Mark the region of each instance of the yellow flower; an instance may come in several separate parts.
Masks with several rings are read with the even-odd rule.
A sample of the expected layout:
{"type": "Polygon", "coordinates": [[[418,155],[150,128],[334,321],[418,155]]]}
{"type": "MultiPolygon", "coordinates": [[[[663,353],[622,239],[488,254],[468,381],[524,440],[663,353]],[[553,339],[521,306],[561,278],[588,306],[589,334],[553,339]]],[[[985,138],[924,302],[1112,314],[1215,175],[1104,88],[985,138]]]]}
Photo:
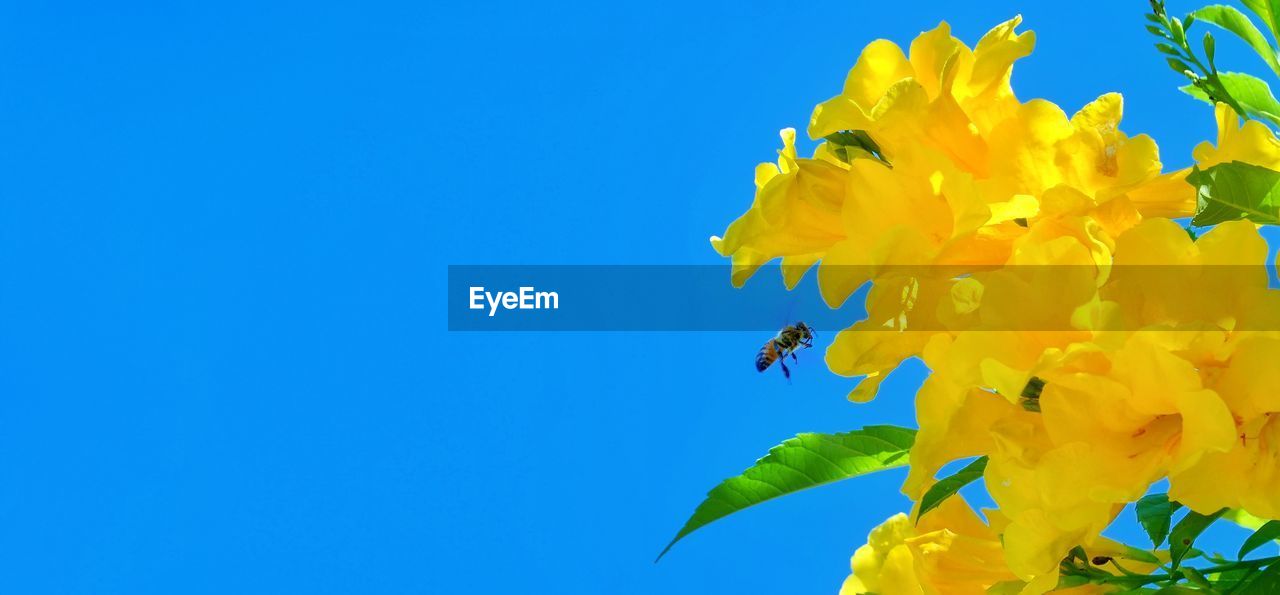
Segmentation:
{"type": "Polygon", "coordinates": [[[1129,329],[1160,325],[1174,326],[1191,323],[1207,323],[1226,329],[1267,328],[1274,316],[1273,292],[1268,289],[1268,272],[1264,264],[1268,250],[1266,243],[1253,224],[1246,221],[1227,222],[1219,225],[1195,241],[1177,224],[1167,219],[1152,219],[1135,226],[1117,238],[1114,279],[1103,297],[1116,304],[1129,329]]]}
{"type": "Polygon", "coordinates": [[[1176,355],[1171,340],[1194,341],[1192,333],[1156,332],[1135,334],[1115,353],[1094,352],[1080,365],[1066,357],[1061,368],[1036,370],[1046,384],[1037,400],[1040,410],[1035,422],[1005,423],[992,428],[996,442],[986,474],[988,490],[1011,520],[1004,542],[1011,569],[1027,580],[1052,571],[1071,546],[1095,542],[1126,502],[1136,501],[1158,478],[1193,466],[1209,454],[1230,449],[1236,428],[1230,412],[1218,394],[1203,387],[1194,365],[1176,355]]]}
{"type": "MultiPolygon", "coordinates": [[[[852,572],[842,585],[840,595],[871,593],[879,595],[980,595],[992,593],[1027,595],[1039,595],[1050,591],[1071,595],[1090,595],[1120,590],[1115,587],[1090,584],[1072,588],[1058,588],[1060,578],[1057,569],[1031,581],[1019,579],[1006,562],[1001,533],[1007,534],[1009,521],[1000,510],[983,510],[991,524],[985,522],[957,495],[943,501],[939,507],[927,513],[915,525],[907,514],[896,514],[870,532],[867,544],[858,548],[850,561],[852,572]]],[[[1090,559],[1099,556],[1125,560],[1124,566],[1132,571],[1149,572],[1158,565],[1134,559],[1135,550],[1104,538],[1099,538],[1085,548],[1090,559]]],[[[1117,575],[1119,570],[1105,565],[1099,568],[1117,575]]]]}
{"type": "Polygon", "coordinates": [[[841,589],[841,595],[872,593],[881,595],[938,594],[942,595],[981,594],[994,584],[1017,579],[1005,565],[998,535],[972,511],[960,496],[954,496],[926,515],[915,525],[906,514],[897,514],[870,532],[867,544],[857,550],[851,560],[852,573],[841,589]]]}
{"type": "Polygon", "coordinates": [[[1194,241],[1174,223],[1156,218],[1130,227],[1113,240],[1105,232],[1064,219],[1039,221],[1019,242],[1010,264],[1029,264],[966,277],[977,298],[961,300],[978,321],[933,337],[921,352],[932,373],[917,395],[918,436],[911,452],[911,469],[903,491],[919,499],[943,465],[961,457],[988,455],[986,485],[1010,521],[1003,538],[1011,569],[1026,581],[1049,575],[1073,545],[1094,543],[1122,505],[1141,497],[1153,482],[1169,475],[1173,493],[1204,513],[1226,506],[1243,507],[1259,515],[1280,516],[1280,478],[1269,471],[1280,463],[1265,453],[1268,437],[1280,433],[1261,418],[1280,411],[1280,401],[1268,392],[1274,383],[1262,368],[1280,354],[1280,333],[1272,332],[1276,346],[1253,331],[1231,331],[1232,326],[1257,324],[1258,311],[1276,311],[1276,291],[1268,289],[1265,269],[1238,264],[1263,260],[1267,247],[1251,223],[1238,222],[1221,225],[1194,241]],[[1082,326],[1080,312],[1095,306],[1111,312],[1109,325],[1082,326]],[[1033,377],[1043,385],[1029,411],[1024,390],[1033,377]],[[1230,470],[1231,477],[1214,483],[1218,468],[1230,470]],[[1240,423],[1248,439],[1236,440],[1240,423]]]}
{"type": "Polygon", "coordinates": [[[1217,147],[1205,141],[1193,150],[1193,157],[1200,168],[1207,168],[1220,163],[1239,161],[1280,171],[1280,143],[1268,127],[1258,121],[1248,120],[1241,124],[1239,116],[1225,104],[1216,104],[1215,110],[1218,129],[1217,147]]]}
{"type": "MultiPolygon", "coordinates": [[[[856,401],[872,399],[884,377],[906,358],[918,356],[934,335],[973,327],[1060,326],[1074,315],[1075,298],[1090,298],[1091,287],[1065,296],[1045,280],[997,272],[977,283],[954,283],[955,276],[1009,264],[1058,263],[1082,255],[1104,273],[1088,283],[1104,281],[1116,238],[1149,215],[1179,212],[1194,201],[1192,188],[1181,181],[1182,172],[1162,176],[1155,143],[1145,136],[1129,137],[1119,131],[1123,100],[1116,93],[1102,96],[1069,118],[1056,106],[1042,99],[1020,104],[1007,84],[1013,61],[1030,53],[1035,36],[1015,33],[1019,17],[995,27],[971,50],[952,36],[946,23],[914,40],[909,59],[896,45],[884,40],[869,44],[850,73],[842,93],[816,109],[809,133],[817,137],[844,130],[864,131],[878,145],[881,156],[846,147],[842,157],[831,142],[821,143],[812,158],[797,158],[793,131],[784,129],[779,163],[760,165],[756,175],[757,194],[751,208],[711,242],[718,252],[733,259],[733,284],[740,285],[765,263],[781,257],[785,285],[792,287],[817,262],[819,288],[826,302],[835,308],[869,280],[875,283],[868,306],[870,318],[841,333],[826,356],[830,368],[840,374],[865,377],[849,396],[856,401]],[[954,298],[973,291],[985,291],[989,302],[1040,303],[1035,293],[1051,294],[1053,308],[1037,312],[1053,319],[1030,320],[1031,310],[988,307],[979,317],[954,298]]],[[[1081,268],[1082,282],[1094,272],[1081,268]]],[[[1056,276],[1045,268],[1040,277],[1056,276]]]]}
{"type": "Polygon", "coordinates": [[[1014,33],[1020,17],[995,27],[971,50],[953,37],[945,23],[912,42],[910,59],[893,43],[881,40],[869,45],[850,72],[843,93],[816,108],[809,132],[815,139],[843,130],[865,132],[881,150],[879,157],[861,149],[821,144],[812,158],[797,158],[792,129],[783,130],[784,145],[778,164],[762,164],[756,171],[756,197],[751,208],[711,243],[720,254],[733,258],[733,282],[739,286],[763,264],[781,257],[786,284],[792,288],[808,268],[821,259],[820,282],[824,298],[835,307],[866,281],[886,275],[886,266],[941,265],[984,266],[1003,264],[1011,254],[1013,240],[1026,231],[1021,222],[1039,216],[1043,201],[1057,202],[1046,207],[1062,213],[1064,189],[1073,189],[1083,202],[1071,205],[1077,215],[1115,201],[1136,213],[1167,209],[1168,194],[1177,195],[1179,204],[1187,203],[1193,193],[1177,174],[1162,177],[1155,143],[1145,136],[1129,138],[1118,130],[1123,105],[1119,95],[1106,94],[1069,119],[1058,107],[1042,99],[1020,104],[1007,84],[1013,61],[1030,53],[1035,35],[1014,33]]]}
{"type": "Polygon", "coordinates": [[[1280,372],[1276,365],[1280,350],[1280,332],[1239,332],[1219,342],[1202,362],[1201,373],[1216,393],[1220,394],[1237,423],[1227,448],[1208,453],[1170,476],[1170,495],[1195,510],[1208,513],[1223,507],[1240,508],[1262,518],[1280,518],[1280,424],[1274,420],[1280,412],[1280,401],[1274,391],[1280,372]]]}
{"type": "MultiPolygon", "coordinates": [[[[909,60],[895,43],[879,39],[866,47],[848,76],[842,94],[816,107],[810,126],[810,135],[816,139],[841,130],[865,130],[890,143],[890,154],[896,156],[896,139],[906,137],[903,132],[916,132],[909,116],[928,106],[931,100],[944,99],[929,112],[934,118],[944,119],[951,115],[946,112],[958,109],[972,115],[978,135],[987,131],[1016,107],[1017,101],[1008,83],[1013,62],[1030,54],[1035,44],[1034,33],[1017,34],[1013,31],[1022,20],[1016,17],[989,31],[972,51],[951,35],[949,25],[945,21],[932,31],[921,34],[911,45],[909,60]]],[[[948,129],[959,134],[950,140],[962,143],[976,131],[948,129]]]]}
{"type": "Polygon", "coordinates": [[[829,246],[845,238],[839,215],[844,199],[845,178],[840,164],[818,159],[801,159],[796,157],[794,129],[784,129],[782,133],[784,148],[780,151],[777,165],[768,163],[759,165],[756,172],[756,197],[751,209],[730,225],[723,239],[712,237],[712,245],[720,254],[732,257],[733,267],[732,279],[735,286],[740,286],[764,263],[780,256],[784,258],[784,270],[791,270],[800,265],[799,273],[788,279],[788,286],[792,288],[799,277],[829,246]]]}

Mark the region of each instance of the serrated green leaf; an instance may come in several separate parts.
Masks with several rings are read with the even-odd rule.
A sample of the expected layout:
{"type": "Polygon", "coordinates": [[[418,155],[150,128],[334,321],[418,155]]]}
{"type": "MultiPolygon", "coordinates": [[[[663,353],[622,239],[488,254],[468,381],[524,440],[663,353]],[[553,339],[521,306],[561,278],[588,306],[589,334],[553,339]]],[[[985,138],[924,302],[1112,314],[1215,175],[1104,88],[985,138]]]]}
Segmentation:
{"type": "Polygon", "coordinates": [[[963,487],[982,477],[988,460],[985,455],[976,459],[954,474],[940,480],[932,486],[921,499],[916,519],[917,524],[923,515],[937,507],[947,498],[953,495],[963,487]]]}
{"type": "MultiPolygon", "coordinates": [[[[1197,19],[1202,20],[1230,32],[1246,42],[1274,73],[1280,74],[1280,63],[1277,59],[1276,50],[1264,35],[1245,14],[1230,5],[1212,5],[1198,9],[1192,13],[1197,19]]],[[[1212,55],[1208,59],[1212,61],[1212,55]]]]}
{"type": "Polygon", "coordinates": [[[1280,521],[1269,521],[1248,537],[1242,545],[1238,553],[1238,559],[1243,559],[1246,555],[1259,547],[1280,537],[1280,521]]]}
{"type": "Polygon", "coordinates": [[[1172,514],[1182,505],[1176,502],[1170,501],[1165,493],[1146,495],[1137,501],[1135,508],[1139,522],[1149,536],[1154,547],[1159,547],[1168,537],[1172,514]]]}
{"type": "Polygon", "coordinates": [[[879,425],[839,434],[806,433],[798,435],[774,447],[751,467],[739,475],[726,480],[713,488],[681,529],[659,555],[658,560],[677,542],[692,532],[720,518],[774,498],[810,488],[878,471],[907,465],[909,451],[915,436],[915,430],[895,426],[879,425]]]}
{"type": "Polygon", "coordinates": [[[1204,170],[1196,169],[1186,177],[1189,184],[1197,188],[1197,211],[1192,221],[1194,226],[1206,226],[1228,221],[1244,219],[1263,224],[1280,224],[1280,172],[1242,162],[1235,161],[1216,165],[1204,170]]]}
{"type": "Polygon", "coordinates": [[[1171,45],[1164,43],[1156,43],[1155,46],[1158,51],[1164,54],[1175,57],[1181,57],[1182,55],[1181,51],[1177,48],[1171,45]]]}
{"type": "Polygon", "coordinates": [[[1196,538],[1209,526],[1228,510],[1224,508],[1212,514],[1206,515],[1191,511],[1174,526],[1169,535],[1170,553],[1172,567],[1176,569],[1191,549],[1196,538]]]}

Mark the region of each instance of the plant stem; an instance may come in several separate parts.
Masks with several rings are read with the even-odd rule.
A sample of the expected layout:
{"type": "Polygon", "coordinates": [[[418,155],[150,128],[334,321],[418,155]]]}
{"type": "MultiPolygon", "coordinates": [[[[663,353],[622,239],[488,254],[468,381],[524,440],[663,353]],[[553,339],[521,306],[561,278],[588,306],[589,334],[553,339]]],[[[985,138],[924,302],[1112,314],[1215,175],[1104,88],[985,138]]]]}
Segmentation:
{"type": "MultiPolygon", "coordinates": [[[[1121,584],[1133,587],[1137,587],[1156,582],[1167,581],[1174,583],[1186,577],[1179,573],[1168,573],[1145,575],[1114,575],[1090,566],[1083,568],[1072,566],[1064,566],[1064,574],[1089,578],[1091,582],[1103,584],[1121,584]]],[[[1280,562],[1280,556],[1263,558],[1233,562],[1199,569],[1203,573],[1207,575],[1219,573],[1242,568],[1256,569],[1273,563],[1280,562]]]]}

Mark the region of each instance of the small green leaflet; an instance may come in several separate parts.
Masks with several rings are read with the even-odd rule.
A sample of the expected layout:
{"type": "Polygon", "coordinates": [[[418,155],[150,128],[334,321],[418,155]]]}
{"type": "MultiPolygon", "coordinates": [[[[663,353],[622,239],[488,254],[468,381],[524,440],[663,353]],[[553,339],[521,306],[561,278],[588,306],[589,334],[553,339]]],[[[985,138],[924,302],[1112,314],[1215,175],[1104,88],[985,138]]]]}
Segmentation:
{"type": "Polygon", "coordinates": [[[823,138],[833,146],[832,153],[845,162],[849,163],[861,154],[866,154],[888,165],[878,144],[863,130],[838,131],[823,138]]]}
{"type": "Polygon", "coordinates": [[[1251,535],[1244,542],[1238,553],[1238,558],[1243,559],[1246,555],[1259,547],[1280,537],[1280,521],[1269,521],[1259,528],[1251,535]]]}
{"type": "Polygon", "coordinates": [[[1136,512],[1139,522],[1149,536],[1154,546],[1158,548],[1168,536],[1173,513],[1180,508],[1181,504],[1169,500],[1166,493],[1159,493],[1145,496],[1136,503],[1136,512]]]}
{"type": "Polygon", "coordinates": [[[1151,552],[1130,546],[1121,544],[1123,552],[1120,556],[1125,559],[1138,561],[1146,563],[1159,565],[1161,562],[1159,558],[1151,552]]]}
{"type": "Polygon", "coordinates": [[[1213,590],[1213,584],[1198,570],[1191,567],[1183,567],[1179,569],[1184,578],[1189,582],[1203,589],[1213,590]]]}
{"type": "Polygon", "coordinates": [[[1197,20],[1210,23],[1234,34],[1248,44],[1268,66],[1275,74],[1280,74],[1280,64],[1277,60],[1276,52],[1266,37],[1247,16],[1234,7],[1226,5],[1211,5],[1199,9],[1191,13],[1197,20]]]}
{"type": "Polygon", "coordinates": [[[1227,221],[1244,219],[1263,224],[1280,224],[1280,172],[1237,161],[1215,165],[1203,170],[1196,168],[1187,177],[1187,182],[1197,188],[1197,211],[1192,221],[1194,226],[1208,226],[1227,221]]]}
{"type": "Polygon", "coordinates": [[[699,528],[735,512],[777,497],[813,487],[886,469],[906,466],[916,430],[888,425],[876,425],[845,433],[833,434],[807,433],[798,435],[774,447],[762,458],[740,475],[727,479],[712,489],[677,534],[658,556],[659,560],[678,541],[699,528]]]}
{"type": "Polygon", "coordinates": [[[1205,515],[1190,511],[1171,531],[1169,537],[1171,564],[1176,569],[1190,550],[1196,538],[1210,525],[1226,512],[1228,508],[1223,508],[1212,514],[1205,515]]]}
{"type": "Polygon", "coordinates": [[[935,483],[925,494],[922,498],[916,518],[917,524],[924,514],[939,506],[945,499],[955,494],[963,487],[982,477],[988,461],[988,456],[983,456],[976,459],[954,474],[935,483]]]}
{"type": "MultiPolygon", "coordinates": [[[[1245,116],[1267,121],[1274,125],[1280,125],[1280,103],[1273,96],[1268,83],[1249,74],[1234,72],[1218,72],[1216,76],[1226,93],[1246,112],[1245,116]]],[[[1201,88],[1194,85],[1179,87],[1185,93],[1203,101],[1214,103],[1201,88]]]]}

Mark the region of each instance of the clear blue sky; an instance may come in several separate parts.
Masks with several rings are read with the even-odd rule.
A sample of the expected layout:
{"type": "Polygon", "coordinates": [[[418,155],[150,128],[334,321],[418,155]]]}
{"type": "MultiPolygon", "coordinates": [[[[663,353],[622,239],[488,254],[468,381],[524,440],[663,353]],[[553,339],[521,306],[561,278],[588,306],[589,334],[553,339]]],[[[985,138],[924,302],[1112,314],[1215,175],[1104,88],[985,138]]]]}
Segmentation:
{"type": "Polygon", "coordinates": [[[862,45],[879,36],[905,43],[944,18],[971,44],[990,26],[1021,12],[1040,38],[1034,56],[1018,64],[1014,83],[1021,98],[1047,97],[1071,111],[1105,91],[1126,94],[1126,131],[1154,133],[1169,165],[1186,166],[1193,143],[1213,133],[1208,109],[1181,95],[1142,27],[1143,1],[1123,2],[807,2],[335,3],[188,2],[151,5],[8,3],[0,12],[0,465],[0,591],[29,593],[834,593],[847,571],[847,558],[873,525],[904,508],[897,472],[807,492],[714,525],[678,545],[660,565],[651,561],[709,487],[795,432],[847,430],[868,423],[914,423],[909,398],[920,378],[918,365],[892,378],[876,403],[858,407],[843,401],[851,382],[827,373],[818,351],[803,354],[792,385],[752,370],[757,333],[466,334],[445,332],[445,264],[716,263],[707,240],[750,204],[754,164],[773,158],[782,126],[804,127],[813,105],[836,93],[862,45]]]}

